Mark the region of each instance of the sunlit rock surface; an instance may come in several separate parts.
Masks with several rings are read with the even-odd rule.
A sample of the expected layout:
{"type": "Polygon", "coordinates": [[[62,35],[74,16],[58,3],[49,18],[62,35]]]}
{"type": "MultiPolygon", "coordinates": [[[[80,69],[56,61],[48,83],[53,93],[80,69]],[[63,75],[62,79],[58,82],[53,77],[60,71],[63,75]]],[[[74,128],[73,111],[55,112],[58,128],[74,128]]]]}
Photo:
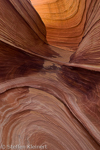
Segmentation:
{"type": "Polygon", "coordinates": [[[42,19],[46,26],[47,32],[47,39],[50,44],[53,45],[63,48],[67,50],[68,48],[72,50],[76,50],[78,46],[82,39],[84,32],[85,23],[87,15],[91,2],[91,0],[52,0],[31,0],[32,3],[35,8],[40,15],[42,19]]]}
{"type": "Polygon", "coordinates": [[[19,149],[17,145],[24,146],[19,148],[24,150],[29,149],[65,150],[100,150],[100,65],[99,57],[100,49],[100,21],[100,12],[99,10],[100,0],[89,1],[81,0],[83,1],[74,0],[76,1],[40,0],[23,0],[0,0],[0,150],[6,149],[19,149]],[[75,53],[71,52],[75,49],[75,53]],[[30,147],[31,144],[35,147],[30,147]],[[38,12],[35,11],[34,6],[38,12]],[[46,7],[49,6],[50,10],[46,7]],[[47,37],[46,34],[46,28],[47,30],[47,37]],[[40,13],[41,19],[39,16],[40,13]]]}

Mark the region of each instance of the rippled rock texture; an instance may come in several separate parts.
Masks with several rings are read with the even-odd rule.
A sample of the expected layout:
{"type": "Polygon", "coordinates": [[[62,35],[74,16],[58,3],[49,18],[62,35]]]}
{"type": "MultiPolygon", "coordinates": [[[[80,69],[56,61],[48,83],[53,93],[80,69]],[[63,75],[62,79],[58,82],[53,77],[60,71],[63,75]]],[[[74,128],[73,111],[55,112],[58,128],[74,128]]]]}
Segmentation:
{"type": "Polygon", "coordinates": [[[61,0],[15,0],[0,0],[0,150],[7,149],[19,149],[23,150],[30,149],[65,150],[100,150],[100,59],[99,61],[100,49],[100,0],[61,0]],[[47,36],[45,35],[47,30],[47,36]]]}
{"type": "Polygon", "coordinates": [[[47,39],[50,44],[63,48],[67,50],[68,48],[71,50],[75,50],[79,47],[78,46],[82,39],[84,32],[85,23],[87,15],[91,1],[91,0],[52,0],[31,0],[35,8],[40,15],[42,19],[46,26],[47,32],[47,39]]]}

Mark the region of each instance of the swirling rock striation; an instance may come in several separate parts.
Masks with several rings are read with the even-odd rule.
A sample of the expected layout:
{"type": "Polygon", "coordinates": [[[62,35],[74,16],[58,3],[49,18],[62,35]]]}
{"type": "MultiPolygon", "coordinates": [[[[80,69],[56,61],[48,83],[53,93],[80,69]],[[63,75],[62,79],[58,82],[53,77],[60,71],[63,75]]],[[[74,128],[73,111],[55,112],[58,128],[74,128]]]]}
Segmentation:
{"type": "Polygon", "coordinates": [[[88,10],[91,3],[91,0],[85,1],[87,0],[46,0],[48,1],[42,0],[36,0],[38,1],[31,0],[32,3],[35,8],[40,15],[42,19],[46,26],[47,32],[47,39],[50,44],[53,45],[66,49],[69,48],[69,50],[75,50],[79,47],[78,46],[82,39],[84,32],[84,28],[88,10]]]}
{"type": "Polygon", "coordinates": [[[95,68],[99,68],[100,64],[100,58],[99,60],[100,50],[100,8],[99,10],[100,6],[100,1],[98,0],[97,1],[93,0],[91,4],[88,12],[87,17],[86,23],[85,30],[82,42],[80,44],[76,52],[73,56],[70,62],[73,63],[78,63],[82,64],[87,65],[95,66],[95,68]]]}
{"type": "Polygon", "coordinates": [[[100,39],[99,30],[99,7],[100,3],[99,0],[89,1],[82,0],[82,1],[74,0],[76,1],[45,0],[41,1],[37,0],[32,1],[26,0],[1,0],[0,3],[0,149],[19,149],[17,145],[22,146],[20,149],[31,149],[66,150],[100,150],[100,82],[99,75],[100,77],[99,60],[99,44],[100,46],[99,37],[100,39]],[[45,26],[32,5],[32,2],[37,10],[38,8],[42,18],[45,24],[45,26]],[[50,45],[46,42],[48,40],[50,44],[67,49],[67,51],[50,45]],[[69,49],[77,50],[74,54],[70,53],[69,49]],[[51,10],[52,11],[48,11],[47,3],[51,10]],[[46,39],[46,28],[47,30],[47,40],[46,39]],[[70,55],[71,55],[70,62],[68,63],[70,55]],[[52,20],[47,21],[47,18],[52,20]],[[57,9],[59,5],[60,9],[57,9]],[[59,30],[59,34],[55,34],[58,32],[59,30]],[[62,40],[61,43],[58,41],[62,40]],[[75,43],[72,42],[74,39],[75,43]]]}

